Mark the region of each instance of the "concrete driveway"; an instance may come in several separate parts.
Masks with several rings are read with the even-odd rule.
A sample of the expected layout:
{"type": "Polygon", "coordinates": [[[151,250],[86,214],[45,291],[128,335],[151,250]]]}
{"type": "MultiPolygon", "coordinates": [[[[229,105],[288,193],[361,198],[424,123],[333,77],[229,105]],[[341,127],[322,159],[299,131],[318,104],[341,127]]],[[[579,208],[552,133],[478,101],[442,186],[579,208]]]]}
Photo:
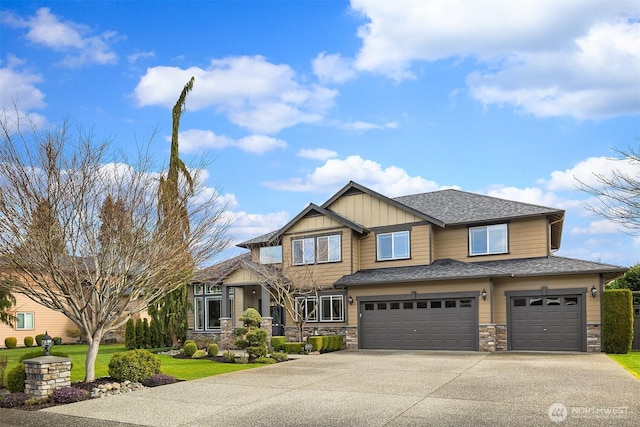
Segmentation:
{"type": "Polygon", "coordinates": [[[640,382],[604,354],[432,352],[422,351],[381,351],[359,350],[304,357],[285,363],[139,391],[134,393],[50,408],[39,412],[37,417],[61,413],[68,426],[70,420],[83,421],[73,417],[84,417],[86,425],[116,426],[120,423],[155,426],[410,426],[443,425],[495,426],[594,425],[638,426],[640,418],[640,382]]]}

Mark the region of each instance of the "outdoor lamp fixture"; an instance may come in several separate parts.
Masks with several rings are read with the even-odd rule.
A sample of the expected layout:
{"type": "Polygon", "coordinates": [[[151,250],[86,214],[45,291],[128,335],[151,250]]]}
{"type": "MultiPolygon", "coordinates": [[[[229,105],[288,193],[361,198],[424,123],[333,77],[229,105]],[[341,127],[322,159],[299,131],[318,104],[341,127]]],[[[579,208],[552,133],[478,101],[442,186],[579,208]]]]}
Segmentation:
{"type": "Polygon", "coordinates": [[[595,298],[598,292],[597,288],[593,285],[590,291],[591,294],[593,298],[595,298]]]}
{"type": "Polygon", "coordinates": [[[53,343],[52,337],[49,336],[47,331],[45,334],[42,338],[41,344],[44,350],[45,354],[45,356],[49,356],[49,351],[52,347],[53,343]]]}
{"type": "Polygon", "coordinates": [[[485,291],[484,287],[481,293],[481,296],[483,300],[486,300],[488,294],[486,290],[485,291]]]}
{"type": "Polygon", "coordinates": [[[348,297],[348,302],[351,306],[354,302],[354,300],[352,296],[350,294],[348,297]]]}

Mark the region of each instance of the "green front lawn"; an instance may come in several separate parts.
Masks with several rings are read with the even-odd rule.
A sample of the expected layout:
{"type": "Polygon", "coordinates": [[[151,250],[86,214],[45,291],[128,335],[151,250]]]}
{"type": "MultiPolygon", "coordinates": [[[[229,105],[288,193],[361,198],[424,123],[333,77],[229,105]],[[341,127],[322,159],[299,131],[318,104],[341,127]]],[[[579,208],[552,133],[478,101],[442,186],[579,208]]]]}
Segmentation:
{"type": "MultiPolygon", "coordinates": [[[[175,359],[166,355],[158,355],[162,362],[162,372],[182,380],[189,380],[263,366],[254,364],[230,364],[218,363],[207,360],[189,359],[175,359]]],[[[54,346],[52,350],[66,353],[72,361],[71,382],[83,381],[85,374],[85,358],[88,345],[71,345],[54,346]]],[[[95,366],[96,378],[108,376],[108,364],[114,353],[126,351],[123,345],[101,345],[95,366]]],[[[38,350],[37,346],[32,348],[0,349],[0,357],[5,355],[8,359],[7,371],[16,365],[22,355],[38,350]]]]}
{"type": "Polygon", "coordinates": [[[627,354],[608,354],[608,356],[631,373],[631,374],[640,379],[640,351],[632,351],[627,354]]]}

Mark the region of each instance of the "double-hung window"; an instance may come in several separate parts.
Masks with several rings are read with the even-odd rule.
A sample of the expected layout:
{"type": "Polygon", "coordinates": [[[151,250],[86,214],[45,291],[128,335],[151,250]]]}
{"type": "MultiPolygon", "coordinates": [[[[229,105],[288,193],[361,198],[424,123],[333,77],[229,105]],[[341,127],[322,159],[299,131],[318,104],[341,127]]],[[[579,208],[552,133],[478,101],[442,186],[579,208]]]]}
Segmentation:
{"type": "Polygon", "coordinates": [[[17,312],[16,315],[16,330],[34,330],[34,313],[30,312],[17,312]]]}
{"type": "Polygon", "coordinates": [[[498,224],[494,225],[477,227],[473,227],[469,229],[469,254],[472,256],[478,255],[501,254],[508,252],[508,233],[507,224],[498,224]]]}
{"type": "Polygon", "coordinates": [[[398,231],[400,232],[381,233],[377,235],[377,261],[403,259],[407,259],[410,255],[410,244],[409,231],[398,231]]]}
{"type": "Polygon", "coordinates": [[[324,263],[337,262],[341,261],[341,234],[336,234],[316,237],[296,239],[292,240],[292,265],[301,265],[319,263],[324,263]]]}

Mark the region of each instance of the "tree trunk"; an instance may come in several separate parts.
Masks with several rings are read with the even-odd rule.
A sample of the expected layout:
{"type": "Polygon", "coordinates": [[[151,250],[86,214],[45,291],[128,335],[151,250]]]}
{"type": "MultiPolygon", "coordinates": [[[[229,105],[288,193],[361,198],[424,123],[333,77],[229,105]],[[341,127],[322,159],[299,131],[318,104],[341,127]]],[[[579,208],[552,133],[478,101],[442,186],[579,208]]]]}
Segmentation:
{"type": "Polygon", "coordinates": [[[100,333],[100,335],[96,334],[96,336],[87,335],[88,349],[86,356],[85,363],[85,382],[91,382],[95,380],[95,364],[99,349],[102,336],[100,333]]]}
{"type": "Polygon", "coordinates": [[[300,324],[298,325],[299,333],[299,342],[303,342],[303,332],[304,324],[300,324]]]}

